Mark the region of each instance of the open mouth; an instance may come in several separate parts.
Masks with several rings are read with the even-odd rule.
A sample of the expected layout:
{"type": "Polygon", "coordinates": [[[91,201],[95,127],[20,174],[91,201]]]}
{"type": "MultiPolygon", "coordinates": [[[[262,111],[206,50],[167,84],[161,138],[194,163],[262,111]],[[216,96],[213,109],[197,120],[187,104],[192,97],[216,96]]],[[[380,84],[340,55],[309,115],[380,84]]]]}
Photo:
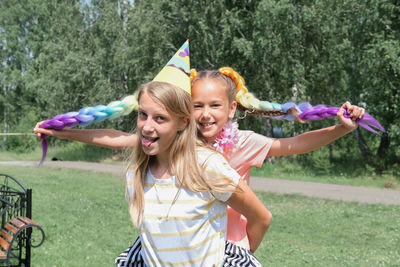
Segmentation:
{"type": "Polygon", "coordinates": [[[142,145],[145,147],[149,147],[159,139],[157,136],[157,138],[153,138],[147,137],[142,136],[142,145]]]}

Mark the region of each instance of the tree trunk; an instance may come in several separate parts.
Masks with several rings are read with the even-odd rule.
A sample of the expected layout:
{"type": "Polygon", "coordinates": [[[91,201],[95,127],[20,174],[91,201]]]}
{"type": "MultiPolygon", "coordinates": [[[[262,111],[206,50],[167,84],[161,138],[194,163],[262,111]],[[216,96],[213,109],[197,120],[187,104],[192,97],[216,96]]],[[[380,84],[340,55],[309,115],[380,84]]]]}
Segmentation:
{"type": "MultiPolygon", "coordinates": [[[[9,114],[8,97],[8,94],[6,86],[3,85],[4,99],[5,99],[4,104],[3,116],[4,122],[4,127],[3,131],[4,133],[8,133],[9,131],[9,124],[8,120],[9,114]]],[[[3,147],[6,145],[7,137],[5,134],[3,137],[3,147]]]]}
{"type": "MultiPolygon", "coordinates": [[[[128,0],[123,0],[121,4],[121,1],[118,1],[118,13],[122,21],[122,38],[125,49],[126,51],[128,46],[127,37],[128,17],[128,12],[130,8],[130,3],[129,5],[128,0]]],[[[122,74],[122,79],[121,81],[123,85],[125,92],[129,92],[128,83],[128,76],[125,72],[123,73],[122,74]]]]}

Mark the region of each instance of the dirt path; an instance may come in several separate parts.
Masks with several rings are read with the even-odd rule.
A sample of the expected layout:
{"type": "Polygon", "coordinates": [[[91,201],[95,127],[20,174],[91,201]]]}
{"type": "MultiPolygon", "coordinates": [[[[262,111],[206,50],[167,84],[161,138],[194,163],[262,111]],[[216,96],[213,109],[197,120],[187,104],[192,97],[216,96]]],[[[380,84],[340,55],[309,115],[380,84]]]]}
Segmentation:
{"type": "MultiPolygon", "coordinates": [[[[301,194],[306,196],[330,199],[334,200],[351,201],[362,203],[374,204],[378,203],[400,205],[400,191],[396,190],[371,188],[364,187],[340,185],[320,183],[285,180],[275,179],[269,178],[251,177],[250,181],[250,185],[253,190],[258,191],[271,192],[283,194],[301,194]]],[[[123,176],[123,166],[117,165],[96,163],[82,162],[56,161],[46,161],[43,166],[69,168],[115,174],[123,176]]],[[[20,161],[11,161],[7,162],[0,162],[0,166],[4,165],[13,166],[37,166],[38,162],[20,161]]]]}

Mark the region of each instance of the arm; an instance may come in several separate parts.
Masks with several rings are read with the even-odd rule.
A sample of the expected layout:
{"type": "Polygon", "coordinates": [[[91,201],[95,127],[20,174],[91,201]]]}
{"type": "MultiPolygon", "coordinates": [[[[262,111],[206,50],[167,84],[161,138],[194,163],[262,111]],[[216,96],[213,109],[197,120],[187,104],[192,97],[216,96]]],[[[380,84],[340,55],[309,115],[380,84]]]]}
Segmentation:
{"type": "Polygon", "coordinates": [[[322,147],[347,134],[355,130],[358,126],[355,120],[362,117],[365,113],[365,109],[352,105],[348,102],[345,102],[342,106],[337,115],[341,124],[313,131],[307,132],[297,136],[289,138],[281,138],[275,139],[267,156],[281,156],[307,153],[322,147]],[[351,113],[350,118],[346,118],[343,116],[345,107],[351,113]]]}
{"type": "Polygon", "coordinates": [[[249,241],[250,246],[250,250],[253,252],[258,248],[263,238],[269,227],[272,217],[271,213],[269,211],[253,192],[246,183],[242,179],[237,186],[242,190],[241,192],[233,193],[231,197],[226,201],[226,205],[227,204],[238,212],[244,215],[247,219],[247,233],[249,241]]]}
{"type": "Polygon", "coordinates": [[[113,149],[133,148],[136,143],[137,136],[135,134],[131,134],[111,129],[66,129],[60,130],[46,129],[40,128],[40,122],[34,127],[34,132],[40,139],[42,134],[50,136],[54,136],[63,139],[67,139],[82,142],[89,144],[113,149]]]}

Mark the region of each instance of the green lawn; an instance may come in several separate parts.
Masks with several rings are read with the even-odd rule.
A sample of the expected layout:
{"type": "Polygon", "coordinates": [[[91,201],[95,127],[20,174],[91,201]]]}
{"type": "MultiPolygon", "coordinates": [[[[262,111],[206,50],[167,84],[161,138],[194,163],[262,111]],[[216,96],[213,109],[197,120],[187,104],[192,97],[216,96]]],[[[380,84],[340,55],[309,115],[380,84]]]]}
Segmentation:
{"type": "Polygon", "coordinates": [[[360,171],[360,167],[354,166],[354,172],[349,171],[345,172],[341,172],[339,168],[331,170],[326,173],[321,173],[309,166],[305,167],[300,164],[286,159],[282,158],[275,161],[275,163],[264,163],[261,168],[254,167],[251,171],[252,176],[275,178],[279,179],[303,181],[348,185],[382,188],[400,189],[400,177],[394,177],[396,176],[386,174],[378,175],[372,173],[367,170],[360,171]]]}
{"type": "MultiPolygon", "coordinates": [[[[306,168],[294,160],[288,160],[288,157],[276,158],[275,163],[266,163],[260,168],[253,168],[251,174],[254,176],[293,180],[319,182],[337,184],[383,188],[389,183],[391,189],[400,189],[400,177],[395,177],[391,175],[378,175],[372,174],[367,170],[360,170],[360,168],[347,168],[347,172],[339,170],[331,170],[327,173],[320,173],[318,169],[306,168]]],[[[93,146],[77,142],[66,141],[60,145],[48,147],[47,161],[54,157],[66,161],[78,161],[101,162],[109,164],[122,164],[123,156],[116,160],[112,160],[112,150],[93,146]]],[[[0,151],[0,161],[35,161],[39,162],[42,154],[41,148],[38,143],[38,148],[31,152],[21,153],[6,151],[0,151]]]]}
{"type": "MultiPolygon", "coordinates": [[[[0,172],[9,174],[20,180],[25,186],[33,188],[33,219],[41,224],[46,234],[46,240],[42,246],[33,250],[33,266],[113,266],[113,259],[138,236],[130,221],[124,196],[124,185],[122,177],[83,171],[42,167],[8,167],[0,166],[0,172]]],[[[258,195],[273,214],[273,222],[256,255],[265,266],[400,266],[400,206],[382,205],[370,205],[310,198],[297,195],[282,195],[267,193],[258,193],[258,195]]]]}
{"type": "Polygon", "coordinates": [[[33,189],[33,219],[41,224],[46,234],[46,240],[42,246],[33,250],[32,266],[113,266],[113,259],[132,242],[137,235],[135,230],[130,221],[124,195],[124,185],[123,178],[106,174],[63,169],[40,167],[8,167],[0,166],[0,172],[9,174],[22,182],[25,186],[33,189]]]}

